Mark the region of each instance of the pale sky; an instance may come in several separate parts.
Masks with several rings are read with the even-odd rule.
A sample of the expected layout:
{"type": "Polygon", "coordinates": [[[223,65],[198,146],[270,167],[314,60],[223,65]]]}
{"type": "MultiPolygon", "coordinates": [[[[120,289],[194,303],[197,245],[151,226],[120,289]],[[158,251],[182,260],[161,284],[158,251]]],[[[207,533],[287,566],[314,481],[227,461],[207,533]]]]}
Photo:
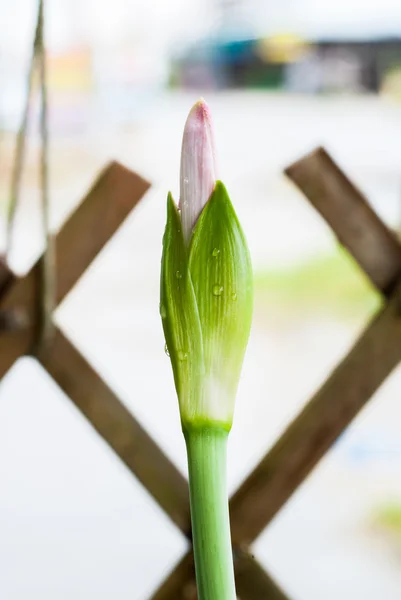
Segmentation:
{"type": "MultiPolygon", "coordinates": [[[[156,44],[165,43],[178,37],[186,41],[194,35],[200,35],[211,26],[210,17],[212,13],[207,0],[147,0],[47,0],[45,4],[47,21],[47,35],[48,45],[53,48],[61,48],[79,40],[91,43],[112,43],[125,36],[147,38],[156,44]]],[[[32,35],[33,23],[37,9],[37,2],[33,0],[0,0],[0,38],[16,44],[28,40],[32,35]]]]}
{"type": "MultiPolygon", "coordinates": [[[[111,0],[46,0],[48,46],[53,49],[63,49],[79,41],[95,44],[108,45],[125,38],[136,39],[147,46],[163,47],[185,43],[211,31],[216,25],[219,0],[111,0]]],[[[308,0],[239,0],[238,21],[246,31],[262,35],[267,33],[290,32],[309,35],[346,35],[359,36],[381,34],[401,34],[401,0],[308,0]]],[[[38,3],[33,0],[0,0],[0,43],[23,48],[32,35],[33,23],[38,3]]]]}

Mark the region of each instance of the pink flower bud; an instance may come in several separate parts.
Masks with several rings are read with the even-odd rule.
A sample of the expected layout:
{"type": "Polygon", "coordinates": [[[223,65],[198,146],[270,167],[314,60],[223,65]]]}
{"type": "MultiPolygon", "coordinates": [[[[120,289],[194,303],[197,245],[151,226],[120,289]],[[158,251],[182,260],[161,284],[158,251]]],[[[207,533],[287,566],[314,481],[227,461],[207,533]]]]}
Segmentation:
{"type": "Polygon", "coordinates": [[[189,244],[195,224],[203,208],[209,199],[214,189],[216,181],[216,169],[213,134],[209,108],[202,98],[191,109],[186,122],[183,135],[181,159],[180,184],[180,196],[179,207],[181,211],[181,217],[184,239],[187,245],[189,244]]]}

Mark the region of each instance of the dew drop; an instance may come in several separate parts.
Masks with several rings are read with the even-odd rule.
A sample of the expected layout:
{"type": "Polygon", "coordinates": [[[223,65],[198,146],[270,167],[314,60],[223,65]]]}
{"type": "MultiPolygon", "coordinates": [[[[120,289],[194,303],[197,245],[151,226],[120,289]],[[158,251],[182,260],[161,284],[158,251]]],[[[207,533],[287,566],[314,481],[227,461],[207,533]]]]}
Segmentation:
{"type": "Polygon", "coordinates": [[[165,319],[167,315],[166,309],[164,305],[161,303],[160,302],[159,309],[160,315],[162,319],[165,319]]]}
{"type": "Polygon", "coordinates": [[[221,296],[223,292],[223,286],[219,285],[220,284],[215,284],[213,287],[213,295],[216,296],[221,296]]]}
{"type": "Polygon", "coordinates": [[[237,300],[237,293],[235,292],[233,292],[231,296],[232,300],[235,301],[237,300]]]}
{"type": "Polygon", "coordinates": [[[217,257],[220,252],[221,251],[217,248],[214,248],[212,252],[212,256],[215,257],[217,257]]]}
{"type": "Polygon", "coordinates": [[[187,360],[188,354],[186,354],[188,353],[181,350],[177,353],[179,361],[183,361],[187,360]]]}
{"type": "Polygon", "coordinates": [[[183,180],[184,184],[188,184],[189,183],[189,179],[188,178],[184,178],[183,180]]]}
{"type": "Polygon", "coordinates": [[[182,277],[182,275],[180,271],[178,269],[176,272],[176,277],[177,279],[181,279],[182,277]]]}
{"type": "Polygon", "coordinates": [[[165,344],[164,349],[165,354],[168,356],[170,356],[168,349],[167,344],[165,344]]]}

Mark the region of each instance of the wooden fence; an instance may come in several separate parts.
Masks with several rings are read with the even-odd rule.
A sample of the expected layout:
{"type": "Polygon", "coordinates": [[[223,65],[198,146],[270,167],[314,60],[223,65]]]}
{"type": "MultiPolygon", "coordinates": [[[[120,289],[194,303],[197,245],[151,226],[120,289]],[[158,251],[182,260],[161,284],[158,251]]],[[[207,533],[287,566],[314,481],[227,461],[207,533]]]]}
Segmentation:
{"type": "MultiPolygon", "coordinates": [[[[269,523],[401,359],[401,247],[395,235],[386,227],[357,190],[323,149],[318,149],[286,169],[286,174],[300,189],[333,229],[339,240],[348,250],[383,296],[383,306],[346,356],[230,499],[231,524],[237,591],[241,600],[288,600],[288,596],[260,565],[250,551],[251,544],[269,523]]],[[[56,326],[51,342],[37,349],[40,260],[24,278],[16,278],[4,263],[0,265],[0,379],[20,356],[34,352],[37,359],[158,503],[187,539],[191,539],[188,489],[186,480],[77,349],[56,326]]],[[[117,163],[113,163],[105,169],[92,189],[58,234],[56,240],[57,303],[60,303],[149,187],[149,183],[117,163]]],[[[188,552],[153,596],[152,600],[191,600],[196,598],[192,550],[188,552]]]]}

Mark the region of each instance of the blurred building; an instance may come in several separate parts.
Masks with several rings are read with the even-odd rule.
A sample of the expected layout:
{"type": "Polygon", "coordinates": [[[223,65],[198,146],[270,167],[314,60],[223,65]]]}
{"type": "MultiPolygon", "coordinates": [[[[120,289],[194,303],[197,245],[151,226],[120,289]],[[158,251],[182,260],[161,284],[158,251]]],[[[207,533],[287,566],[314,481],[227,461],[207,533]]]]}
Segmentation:
{"type": "Polygon", "coordinates": [[[183,87],[205,87],[205,85],[215,88],[227,87],[232,88],[281,88],[294,92],[368,91],[377,93],[384,87],[388,76],[401,71],[401,38],[355,39],[318,38],[312,40],[289,34],[268,36],[267,38],[229,39],[219,35],[202,40],[190,47],[173,61],[171,83],[183,87]]]}

